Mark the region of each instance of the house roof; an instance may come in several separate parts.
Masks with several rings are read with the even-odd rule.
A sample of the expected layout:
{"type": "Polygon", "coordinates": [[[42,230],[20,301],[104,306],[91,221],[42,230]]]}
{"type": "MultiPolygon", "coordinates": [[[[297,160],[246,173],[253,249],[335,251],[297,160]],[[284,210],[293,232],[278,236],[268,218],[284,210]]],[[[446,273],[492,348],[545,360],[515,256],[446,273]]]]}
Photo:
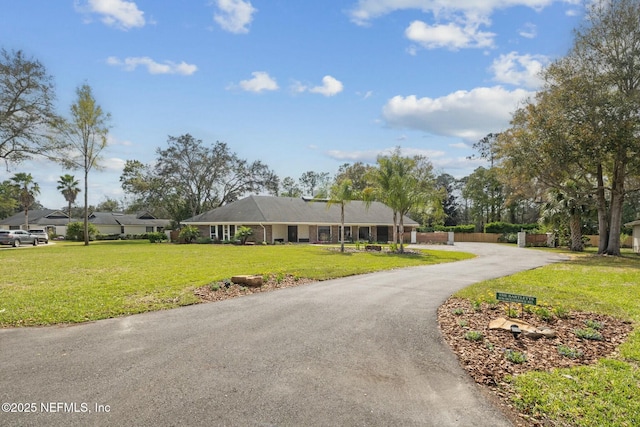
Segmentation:
{"type": "MultiPolygon", "coordinates": [[[[45,209],[28,210],[28,219],[30,225],[40,225],[44,226],[51,225],[64,225],[68,223],[69,219],[67,214],[59,210],[45,209]]],[[[21,226],[25,224],[25,215],[24,210],[10,217],[0,220],[0,224],[11,226],[21,226]]]]}
{"type": "MultiPolygon", "coordinates": [[[[131,226],[140,225],[169,226],[170,220],[166,219],[158,219],[146,211],[139,214],[126,214],[110,212],[94,212],[89,217],[89,222],[98,225],[113,225],[122,226],[126,225],[131,226]]],[[[43,209],[37,210],[28,210],[29,225],[53,226],[60,225],[66,225],[69,221],[68,215],[60,210],[43,209]]],[[[0,224],[11,226],[20,226],[25,224],[25,216],[24,211],[2,220],[0,220],[0,224]]],[[[78,219],[72,218],[71,221],[82,221],[82,219],[78,219]]]]}
{"type": "MultiPolygon", "coordinates": [[[[228,204],[183,221],[186,224],[268,224],[340,224],[340,204],[334,204],[329,207],[327,202],[309,199],[252,195],[240,200],[228,204]]],[[[373,202],[367,207],[364,201],[351,201],[345,205],[345,225],[393,225],[393,211],[383,203],[373,202]]],[[[405,216],[404,225],[416,226],[420,224],[405,216]]]]}
{"type": "Polygon", "coordinates": [[[640,225],[640,220],[636,220],[628,223],[625,223],[624,226],[628,227],[632,227],[640,225]]]}

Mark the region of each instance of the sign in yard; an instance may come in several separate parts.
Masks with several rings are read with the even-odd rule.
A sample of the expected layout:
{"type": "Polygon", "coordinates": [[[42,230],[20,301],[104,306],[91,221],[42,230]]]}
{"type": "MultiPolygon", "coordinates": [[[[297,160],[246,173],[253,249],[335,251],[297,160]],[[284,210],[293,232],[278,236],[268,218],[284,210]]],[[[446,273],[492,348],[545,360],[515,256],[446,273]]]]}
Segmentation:
{"type": "Polygon", "coordinates": [[[496,295],[496,299],[500,301],[518,303],[522,304],[535,305],[537,301],[536,297],[528,296],[513,294],[497,292],[496,295]]]}

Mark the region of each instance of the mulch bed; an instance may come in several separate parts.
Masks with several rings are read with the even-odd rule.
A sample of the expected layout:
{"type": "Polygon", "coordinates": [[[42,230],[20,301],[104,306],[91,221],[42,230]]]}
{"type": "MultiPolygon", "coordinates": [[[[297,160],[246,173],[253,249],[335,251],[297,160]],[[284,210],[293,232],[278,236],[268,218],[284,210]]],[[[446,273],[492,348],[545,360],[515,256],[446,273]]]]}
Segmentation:
{"type": "Polygon", "coordinates": [[[301,285],[317,281],[315,280],[295,277],[291,275],[281,275],[279,276],[273,275],[264,279],[262,287],[247,287],[236,284],[230,283],[230,281],[220,281],[195,289],[194,294],[203,300],[208,302],[225,300],[236,297],[258,293],[267,292],[279,289],[301,285]]]}
{"type": "MultiPolygon", "coordinates": [[[[465,299],[451,298],[438,309],[438,319],[443,336],[459,359],[462,366],[476,382],[481,385],[492,399],[516,425],[525,426],[541,425],[540,423],[516,411],[510,401],[509,384],[505,382],[505,377],[518,375],[530,371],[548,371],[554,368],[564,368],[573,366],[594,364],[598,359],[615,356],[619,345],[625,341],[633,328],[629,322],[598,314],[581,312],[569,312],[567,318],[559,319],[555,317],[547,322],[540,319],[536,314],[518,311],[520,319],[536,327],[547,327],[553,329],[558,335],[554,338],[540,338],[536,340],[523,337],[517,339],[507,330],[490,330],[488,326],[490,321],[502,317],[506,318],[507,303],[501,303],[494,305],[484,303],[475,311],[472,303],[465,299]],[[603,326],[599,331],[603,338],[599,341],[578,338],[574,330],[587,329],[586,322],[596,322],[603,326]],[[526,361],[520,364],[510,362],[506,356],[509,349],[526,355],[526,361]],[[558,348],[561,344],[580,353],[581,357],[571,358],[560,354],[558,348]],[[477,342],[465,338],[466,331],[476,331],[481,333],[483,338],[477,342]]],[[[520,308],[520,304],[513,304],[512,308],[520,308]]]]}

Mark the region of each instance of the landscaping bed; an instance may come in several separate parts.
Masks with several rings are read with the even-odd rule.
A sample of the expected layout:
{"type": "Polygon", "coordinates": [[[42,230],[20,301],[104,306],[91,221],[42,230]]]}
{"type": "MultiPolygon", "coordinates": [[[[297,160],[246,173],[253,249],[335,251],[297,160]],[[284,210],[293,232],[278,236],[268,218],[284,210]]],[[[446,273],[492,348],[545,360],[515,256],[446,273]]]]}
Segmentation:
{"type": "Polygon", "coordinates": [[[615,356],[619,345],[625,341],[632,330],[631,323],[603,315],[581,312],[561,312],[562,318],[554,315],[552,310],[528,307],[522,314],[519,304],[512,304],[512,310],[518,308],[519,320],[523,320],[534,326],[551,328],[557,333],[555,338],[540,338],[536,340],[520,336],[518,340],[508,331],[499,329],[489,330],[490,321],[505,316],[508,309],[507,303],[474,303],[466,299],[452,297],[438,309],[438,318],[443,337],[458,357],[462,366],[469,374],[503,410],[515,425],[524,426],[548,425],[542,420],[537,420],[515,408],[510,399],[514,394],[508,378],[530,371],[542,371],[596,363],[598,359],[615,356]],[[578,335],[598,337],[594,332],[600,334],[601,340],[579,338],[578,335]],[[538,313],[545,316],[552,314],[551,319],[543,320],[538,313]]]}

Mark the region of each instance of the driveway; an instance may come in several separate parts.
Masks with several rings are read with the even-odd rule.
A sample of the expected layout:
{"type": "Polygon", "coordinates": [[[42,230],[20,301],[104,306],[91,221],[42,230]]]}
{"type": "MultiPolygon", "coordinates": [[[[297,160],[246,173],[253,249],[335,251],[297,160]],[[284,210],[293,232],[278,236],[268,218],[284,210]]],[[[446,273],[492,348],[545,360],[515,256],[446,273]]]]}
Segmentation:
{"type": "Polygon", "coordinates": [[[437,307],[453,292],[472,283],[509,274],[560,260],[559,255],[502,245],[459,243],[453,249],[478,253],[480,257],[461,262],[389,271],[316,283],[219,302],[102,321],[75,326],[0,330],[0,402],[15,403],[0,412],[0,425],[82,426],[86,425],[163,426],[507,426],[511,424],[485,400],[442,339],[437,324],[437,307]],[[6,413],[7,409],[30,413],[6,413]]]}

